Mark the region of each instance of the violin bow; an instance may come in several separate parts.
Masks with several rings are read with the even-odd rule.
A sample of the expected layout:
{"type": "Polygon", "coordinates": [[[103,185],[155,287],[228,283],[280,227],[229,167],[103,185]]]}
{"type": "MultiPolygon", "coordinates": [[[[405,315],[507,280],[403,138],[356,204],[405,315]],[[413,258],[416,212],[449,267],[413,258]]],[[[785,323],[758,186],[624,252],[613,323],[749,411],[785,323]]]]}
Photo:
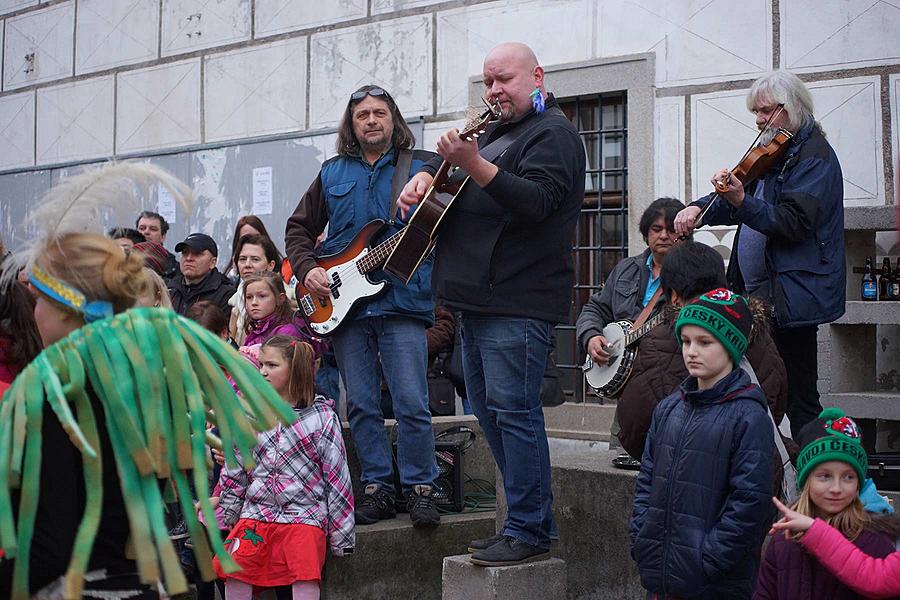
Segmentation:
{"type": "MultiPolygon", "coordinates": [[[[779,104],[777,108],[766,122],[764,126],[759,132],[744,154],[738,162],[739,165],[755,147],[763,134],[770,129],[771,124],[784,109],[784,104],[779,104]]],[[[695,220],[694,225],[694,229],[702,225],[702,220],[715,201],[721,197],[718,186],[714,186],[716,187],[714,195],[701,211],[695,220]]]]}

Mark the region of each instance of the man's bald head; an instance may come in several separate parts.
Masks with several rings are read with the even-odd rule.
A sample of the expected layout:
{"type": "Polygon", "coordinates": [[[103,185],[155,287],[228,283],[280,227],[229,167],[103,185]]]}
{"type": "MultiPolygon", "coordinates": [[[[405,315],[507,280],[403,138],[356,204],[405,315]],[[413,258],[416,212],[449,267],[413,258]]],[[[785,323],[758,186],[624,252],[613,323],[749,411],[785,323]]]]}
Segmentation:
{"type": "Polygon", "coordinates": [[[500,103],[502,119],[507,121],[519,119],[532,109],[530,95],[536,87],[544,95],[543,84],[544,72],[531,48],[521,42],[507,42],[497,46],[490,51],[484,62],[483,73],[486,101],[500,103]]]}

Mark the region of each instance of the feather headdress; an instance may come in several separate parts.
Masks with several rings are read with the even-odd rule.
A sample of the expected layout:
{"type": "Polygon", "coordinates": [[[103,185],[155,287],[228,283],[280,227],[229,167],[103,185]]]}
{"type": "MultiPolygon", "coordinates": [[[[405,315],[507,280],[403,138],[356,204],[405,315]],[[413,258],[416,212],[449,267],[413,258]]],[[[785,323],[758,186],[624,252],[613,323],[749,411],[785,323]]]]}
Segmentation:
{"type": "Polygon", "coordinates": [[[188,186],[161,168],[146,163],[111,163],[103,167],[86,169],[83,173],[66,178],[52,188],[25,220],[24,226],[31,234],[25,244],[9,258],[0,277],[0,285],[7,285],[15,276],[17,271],[24,267],[30,270],[41,250],[58,238],[69,233],[102,233],[103,216],[112,216],[117,223],[130,223],[141,209],[141,198],[151,198],[160,185],[189,213],[193,202],[193,194],[188,186]]]}

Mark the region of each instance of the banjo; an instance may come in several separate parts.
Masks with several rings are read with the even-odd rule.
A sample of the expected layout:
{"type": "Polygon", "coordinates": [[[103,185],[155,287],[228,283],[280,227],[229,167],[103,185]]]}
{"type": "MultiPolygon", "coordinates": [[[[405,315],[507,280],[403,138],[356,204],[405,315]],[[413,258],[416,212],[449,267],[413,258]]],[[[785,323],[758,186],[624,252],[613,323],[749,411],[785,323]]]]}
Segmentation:
{"type": "MultiPolygon", "coordinates": [[[[604,366],[596,364],[588,354],[582,367],[586,381],[597,394],[606,398],[615,398],[620,394],[631,375],[637,352],[637,342],[665,319],[666,311],[662,311],[636,328],[630,320],[621,320],[610,323],[603,329],[602,334],[609,344],[607,349],[610,355],[608,364],[604,366]]],[[[655,298],[648,305],[655,305],[655,298]]]]}

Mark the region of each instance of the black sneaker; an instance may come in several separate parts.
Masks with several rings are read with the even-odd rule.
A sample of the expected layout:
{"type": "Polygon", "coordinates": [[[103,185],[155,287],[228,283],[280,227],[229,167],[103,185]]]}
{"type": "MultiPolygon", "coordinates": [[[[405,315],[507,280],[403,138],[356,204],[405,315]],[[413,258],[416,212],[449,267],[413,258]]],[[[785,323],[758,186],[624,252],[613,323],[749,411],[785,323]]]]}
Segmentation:
{"type": "Polygon", "coordinates": [[[189,537],[189,533],[184,519],[182,519],[177,522],[175,526],[168,530],[168,535],[172,541],[177,541],[182,540],[189,537]]]}
{"type": "Polygon", "coordinates": [[[440,521],[440,517],[432,496],[432,487],[428,485],[416,485],[408,497],[407,504],[407,508],[410,515],[410,519],[414,527],[437,527],[440,521]]]}
{"type": "Polygon", "coordinates": [[[510,536],[504,536],[501,540],[490,547],[473,553],[470,560],[475,565],[490,567],[508,566],[544,560],[550,557],[549,549],[533,546],[510,536]]]}
{"type": "Polygon", "coordinates": [[[467,550],[471,553],[487,549],[498,542],[504,537],[502,533],[498,533],[490,537],[478,539],[470,541],[467,550]]]}
{"type": "Polygon", "coordinates": [[[391,494],[383,490],[379,484],[370,484],[365,487],[364,495],[355,509],[355,520],[357,524],[372,524],[382,520],[396,517],[396,512],[394,500],[391,494]]]}
{"type": "Polygon", "coordinates": [[[641,462],[638,460],[632,457],[626,452],[621,452],[618,456],[611,461],[612,466],[621,469],[639,471],[641,467],[641,462]]]}

